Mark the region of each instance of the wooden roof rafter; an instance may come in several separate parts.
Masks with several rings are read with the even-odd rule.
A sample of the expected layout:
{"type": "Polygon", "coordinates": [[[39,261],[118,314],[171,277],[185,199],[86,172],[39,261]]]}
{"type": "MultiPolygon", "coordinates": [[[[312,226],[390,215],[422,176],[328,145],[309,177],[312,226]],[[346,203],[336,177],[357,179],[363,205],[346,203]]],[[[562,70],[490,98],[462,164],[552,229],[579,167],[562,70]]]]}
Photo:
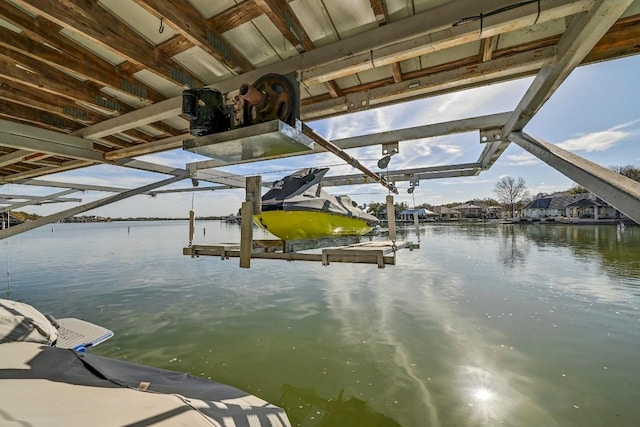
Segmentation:
{"type": "Polygon", "coordinates": [[[124,72],[122,66],[114,66],[94,53],[82,48],[76,43],[60,33],[62,27],[41,17],[34,18],[25,12],[7,2],[0,2],[0,14],[4,19],[22,30],[21,35],[0,27],[0,46],[19,51],[25,55],[33,57],[63,71],[76,74],[100,84],[127,92],[140,98],[142,102],[157,102],[166,98],[158,92],[131,75],[134,73],[124,72]]]}
{"type": "Polygon", "coordinates": [[[82,36],[137,65],[145,68],[163,78],[180,86],[202,86],[202,82],[195,76],[171,59],[163,56],[155,48],[132,29],[100,6],[98,2],[75,0],[54,1],[48,0],[15,0],[22,7],[40,15],[66,29],[82,36]],[[180,71],[180,73],[172,73],[171,69],[180,71]]]}
{"type": "MultiPolygon", "coordinates": [[[[82,82],[55,68],[16,51],[8,50],[0,55],[0,59],[5,58],[5,60],[0,62],[0,79],[11,82],[19,86],[36,97],[47,99],[50,104],[57,105],[66,100],[69,111],[74,111],[82,116],[83,106],[94,106],[94,116],[111,117],[99,112],[113,108],[112,114],[122,114],[135,109],[123,103],[116,98],[103,92],[101,87],[90,81],[82,82]],[[37,73],[31,70],[40,70],[37,73]]],[[[149,141],[153,139],[147,135],[134,129],[129,129],[127,133],[143,141],[149,141]]],[[[175,135],[178,131],[165,125],[155,125],[168,135],[175,135]]]]}
{"type": "MultiPolygon", "coordinates": [[[[383,26],[388,24],[390,22],[390,18],[385,0],[370,0],[371,7],[373,11],[379,26],[383,26]]],[[[403,80],[403,75],[400,63],[398,62],[394,62],[391,64],[393,80],[396,84],[403,80]]]]}
{"type": "Polygon", "coordinates": [[[170,26],[192,45],[199,47],[235,73],[239,74],[254,69],[253,65],[239,52],[235,48],[225,41],[221,34],[215,27],[211,26],[187,0],[174,0],[170,2],[162,0],[135,0],[137,4],[170,26]]]}

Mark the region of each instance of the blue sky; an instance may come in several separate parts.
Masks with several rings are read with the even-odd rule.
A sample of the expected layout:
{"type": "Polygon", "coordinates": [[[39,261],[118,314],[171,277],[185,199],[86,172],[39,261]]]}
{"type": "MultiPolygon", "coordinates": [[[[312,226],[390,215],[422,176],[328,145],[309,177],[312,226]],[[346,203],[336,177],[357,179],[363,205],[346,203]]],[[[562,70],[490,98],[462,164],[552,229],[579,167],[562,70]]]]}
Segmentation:
{"type": "MultiPolygon", "coordinates": [[[[638,166],[640,158],[640,88],[637,77],[640,66],[640,55],[581,67],[570,75],[524,130],[529,133],[604,166],[632,164],[638,166]]],[[[495,85],[309,123],[314,130],[329,140],[513,110],[533,79],[527,78],[495,85]]],[[[568,189],[573,185],[572,181],[512,143],[490,170],[478,176],[421,181],[414,193],[416,205],[424,202],[436,205],[479,198],[494,197],[493,188],[502,176],[523,177],[532,195],[568,189]]],[[[197,215],[225,215],[236,212],[244,198],[243,190],[219,191],[176,194],[160,195],[156,197],[138,196],[86,213],[114,217],[142,216],[186,217],[193,204],[197,215]]],[[[401,142],[399,154],[393,157],[389,170],[476,161],[483,147],[476,132],[443,137],[401,142]]],[[[228,167],[223,170],[244,175],[261,174],[266,181],[272,181],[300,168],[315,166],[332,166],[329,175],[359,173],[331,154],[316,155],[228,167]]],[[[166,176],[107,166],[98,166],[50,176],[44,179],[134,188],[162,179],[166,176]]],[[[372,184],[347,187],[328,187],[328,191],[335,194],[348,194],[359,203],[383,202],[387,192],[382,186],[372,184]]],[[[139,157],[148,161],[183,168],[186,163],[207,159],[181,150],[139,157]]],[[[381,146],[350,150],[351,154],[373,170],[378,171],[376,163],[381,154],[381,146]]],[[[9,183],[1,188],[2,193],[50,194],[59,191],[54,189],[41,190],[9,183]]],[[[42,214],[47,214],[76,205],[67,203],[23,208],[19,210],[42,214]]],[[[413,203],[412,196],[405,192],[409,182],[400,182],[396,202],[413,203]]],[[[86,192],[68,197],[82,197],[83,203],[105,197],[110,193],[86,192]]],[[[189,180],[166,188],[184,188],[191,185],[189,180]]]]}

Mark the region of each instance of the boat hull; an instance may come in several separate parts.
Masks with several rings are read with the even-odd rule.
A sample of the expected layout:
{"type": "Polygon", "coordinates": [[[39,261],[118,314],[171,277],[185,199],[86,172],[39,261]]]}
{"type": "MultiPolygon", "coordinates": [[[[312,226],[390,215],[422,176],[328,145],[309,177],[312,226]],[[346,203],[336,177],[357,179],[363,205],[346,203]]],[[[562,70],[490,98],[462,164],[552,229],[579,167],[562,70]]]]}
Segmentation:
{"type": "Polygon", "coordinates": [[[373,227],[364,219],[346,216],[328,212],[308,211],[290,211],[275,210],[271,211],[264,211],[260,214],[254,216],[254,222],[267,231],[284,240],[295,240],[321,238],[325,237],[363,235],[371,231],[373,227]]]}

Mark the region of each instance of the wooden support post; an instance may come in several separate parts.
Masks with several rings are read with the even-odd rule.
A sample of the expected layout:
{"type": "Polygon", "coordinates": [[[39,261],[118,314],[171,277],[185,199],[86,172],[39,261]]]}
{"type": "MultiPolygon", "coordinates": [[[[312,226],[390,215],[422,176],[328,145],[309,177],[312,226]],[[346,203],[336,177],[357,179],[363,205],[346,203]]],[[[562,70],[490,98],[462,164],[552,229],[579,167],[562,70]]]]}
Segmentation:
{"type": "Polygon", "coordinates": [[[261,176],[254,176],[252,177],[247,177],[245,189],[246,193],[245,200],[242,205],[241,212],[241,233],[240,256],[240,268],[250,268],[252,250],[253,248],[253,215],[261,213],[261,176]]]}
{"type": "Polygon", "coordinates": [[[418,215],[417,210],[414,205],[414,211],[413,216],[417,240],[420,241],[419,219],[418,215]]]}
{"type": "Polygon", "coordinates": [[[246,177],[246,201],[252,202],[253,206],[253,214],[256,215],[261,213],[261,176],[255,176],[251,177],[246,177]]]}
{"type": "Polygon", "coordinates": [[[239,266],[242,268],[250,268],[253,239],[253,202],[247,201],[242,203],[241,212],[241,231],[240,254],[240,259],[239,266]]]}
{"type": "Polygon", "coordinates": [[[193,243],[195,231],[195,212],[191,209],[189,212],[189,244],[193,243]]]}
{"type": "Polygon", "coordinates": [[[394,199],[393,195],[387,195],[386,198],[387,215],[389,235],[389,240],[395,241],[396,239],[395,220],[395,216],[394,199]]]}

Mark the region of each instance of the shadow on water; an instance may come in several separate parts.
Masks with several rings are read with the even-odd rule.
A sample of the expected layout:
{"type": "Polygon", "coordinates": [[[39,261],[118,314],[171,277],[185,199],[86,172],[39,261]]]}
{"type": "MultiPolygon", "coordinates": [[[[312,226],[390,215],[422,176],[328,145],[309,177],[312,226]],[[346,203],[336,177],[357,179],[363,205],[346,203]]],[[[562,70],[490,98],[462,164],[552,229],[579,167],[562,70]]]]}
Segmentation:
{"type": "Polygon", "coordinates": [[[288,384],[282,386],[283,394],[277,404],[285,409],[293,425],[312,425],[319,427],[401,427],[399,423],[375,410],[363,400],[353,397],[344,399],[344,388],[335,399],[326,399],[318,395],[314,389],[303,388],[288,384]]]}

